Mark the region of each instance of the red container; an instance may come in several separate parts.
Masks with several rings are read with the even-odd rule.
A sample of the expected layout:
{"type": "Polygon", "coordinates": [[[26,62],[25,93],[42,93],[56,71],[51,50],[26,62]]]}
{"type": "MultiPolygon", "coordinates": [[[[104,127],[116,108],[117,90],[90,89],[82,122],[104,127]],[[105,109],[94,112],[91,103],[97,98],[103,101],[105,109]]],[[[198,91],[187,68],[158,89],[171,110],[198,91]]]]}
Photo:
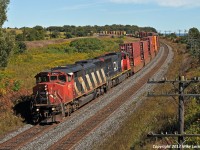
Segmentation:
{"type": "Polygon", "coordinates": [[[141,41],[140,42],[140,46],[141,56],[142,60],[146,63],[144,64],[148,64],[149,63],[151,59],[148,48],[148,40],[143,40],[141,41]]]}
{"type": "Polygon", "coordinates": [[[151,56],[151,58],[153,58],[155,57],[155,51],[153,43],[153,36],[149,36],[147,37],[148,43],[149,52],[151,56]]]}
{"type": "Polygon", "coordinates": [[[130,57],[130,61],[131,67],[133,72],[135,72],[139,70],[143,67],[143,62],[141,58],[140,46],[140,42],[132,42],[134,43],[129,43],[121,44],[120,46],[120,50],[129,53],[130,57]]]}

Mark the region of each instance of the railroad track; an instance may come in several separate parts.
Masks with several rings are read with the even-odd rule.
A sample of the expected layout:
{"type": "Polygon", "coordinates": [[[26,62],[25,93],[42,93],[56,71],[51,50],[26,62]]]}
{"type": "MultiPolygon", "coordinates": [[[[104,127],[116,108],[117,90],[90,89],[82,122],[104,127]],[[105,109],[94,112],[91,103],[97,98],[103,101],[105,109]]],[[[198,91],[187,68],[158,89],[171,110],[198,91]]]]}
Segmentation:
{"type": "Polygon", "coordinates": [[[165,50],[164,51],[164,55],[163,53],[162,57],[154,68],[141,78],[140,81],[135,84],[129,88],[129,89],[119,96],[113,101],[106,106],[100,110],[95,114],[91,117],[83,122],[82,124],[77,127],[72,131],[62,138],[56,143],[52,145],[49,149],[49,150],[60,149],[65,149],[70,150],[68,149],[73,149],[76,144],[84,137],[91,132],[96,128],[102,124],[106,119],[109,115],[110,115],[124,103],[144,85],[148,80],[150,78],[155,74],[164,63],[167,58],[169,51],[168,47],[165,45],[163,45],[165,50]]]}
{"type": "Polygon", "coordinates": [[[10,139],[1,144],[0,145],[0,149],[4,150],[7,149],[11,150],[15,149],[19,149],[24,145],[31,141],[36,137],[42,134],[47,131],[56,126],[56,124],[52,125],[38,125],[34,126],[31,128],[25,131],[10,139]]]}

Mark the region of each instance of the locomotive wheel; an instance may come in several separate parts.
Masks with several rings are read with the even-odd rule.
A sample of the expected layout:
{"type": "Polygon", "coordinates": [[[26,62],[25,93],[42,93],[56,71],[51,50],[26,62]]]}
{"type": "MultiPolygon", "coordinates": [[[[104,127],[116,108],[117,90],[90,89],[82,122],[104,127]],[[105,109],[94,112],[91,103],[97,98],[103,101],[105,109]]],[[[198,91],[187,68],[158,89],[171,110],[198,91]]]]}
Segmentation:
{"type": "Polygon", "coordinates": [[[69,104],[67,104],[66,108],[66,112],[67,116],[70,116],[72,112],[72,106],[69,104]]]}
{"type": "Polygon", "coordinates": [[[59,104],[61,105],[61,112],[63,119],[65,116],[65,107],[63,103],[59,104]]]}
{"type": "Polygon", "coordinates": [[[73,104],[72,107],[72,112],[76,111],[79,107],[79,105],[77,104],[73,104]]]}
{"type": "Polygon", "coordinates": [[[34,113],[30,114],[32,115],[31,119],[32,117],[32,122],[34,125],[38,124],[41,120],[40,114],[38,113],[39,114],[34,113]]]}

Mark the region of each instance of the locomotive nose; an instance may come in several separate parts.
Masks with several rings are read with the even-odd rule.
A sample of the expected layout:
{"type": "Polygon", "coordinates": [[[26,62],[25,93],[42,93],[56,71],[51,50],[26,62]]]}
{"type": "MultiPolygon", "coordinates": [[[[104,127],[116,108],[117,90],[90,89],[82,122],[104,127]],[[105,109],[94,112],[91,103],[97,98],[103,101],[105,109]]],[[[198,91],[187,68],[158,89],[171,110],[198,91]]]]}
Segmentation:
{"type": "Polygon", "coordinates": [[[48,85],[43,83],[44,84],[38,84],[38,85],[34,87],[34,91],[35,99],[36,104],[49,104],[48,95],[48,85]]]}

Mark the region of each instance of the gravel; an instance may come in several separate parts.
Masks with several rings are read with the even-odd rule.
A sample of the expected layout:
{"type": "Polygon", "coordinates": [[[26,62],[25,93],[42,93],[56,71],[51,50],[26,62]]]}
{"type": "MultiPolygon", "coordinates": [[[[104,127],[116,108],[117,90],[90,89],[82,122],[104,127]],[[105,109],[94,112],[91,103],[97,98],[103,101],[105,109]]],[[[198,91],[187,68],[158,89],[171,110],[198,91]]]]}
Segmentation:
{"type": "Polygon", "coordinates": [[[32,126],[33,128],[33,126],[29,124],[27,125],[26,125],[22,127],[15,131],[8,134],[4,137],[1,139],[0,140],[0,144],[12,138],[25,131],[31,128],[32,126]]]}
{"type": "MultiPolygon", "coordinates": [[[[72,114],[66,121],[59,124],[53,129],[47,132],[41,136],[35,138],[34,140],[23,147],[21,149],[25,150],[30,149],[28,150],[37,149],[42,150],[46,149],[70,132],[101,109],[114,100],[125,91],[133,85],[139,80],[141,79],[143,75],[153,67],[163,54],[163,49],[162,47],[158,54],[150,64],[149,64],[142,70],[119,85],[113,88],[106,94],[91,102],[72,114]]],[[[91,149],[93,144],[98,143],[103,138],[113,134],[127,116],[127,113],[129,114],[133,112],[134,110],[127,112],[128,107],[135,101],[136,101],[139,96],[151,88],[153,88],[148,85],[144,85],[141,90],[134,95],[124,104],[112,114],[110,116],[101,126],[84,138],[76,145],[75,149],[91,149]]],[[[170,49],[170,53],[166,62],[162,67],[159,72],[153,77],[156,79],[161,76],[167,71],[168,65],[172,60],[173,54],[170,49]]],[[[142,102],[138,101],[137,105],[142,102]]],[[[26,130],[25,128],[22,130],[26,130]]],[[[10,136],[11,138],[14,136],[10,136]]]]}

